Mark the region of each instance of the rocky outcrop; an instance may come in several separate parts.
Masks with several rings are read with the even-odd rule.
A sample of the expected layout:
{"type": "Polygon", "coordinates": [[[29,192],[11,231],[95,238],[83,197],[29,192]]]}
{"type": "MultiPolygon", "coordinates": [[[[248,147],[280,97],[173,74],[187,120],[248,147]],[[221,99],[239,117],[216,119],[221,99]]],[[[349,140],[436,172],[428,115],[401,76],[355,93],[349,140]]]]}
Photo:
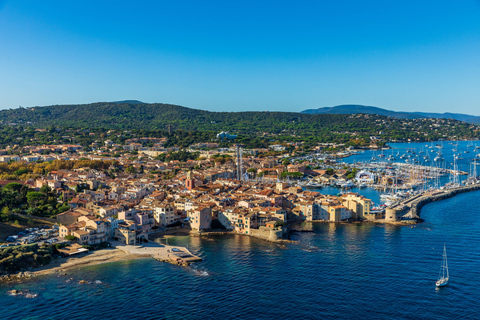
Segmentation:
{"type": "Polygon", "coordinates": [[[17,290],[13,289],[15,290],[6,291],[8,292],[6,293],[12,296],[23,296],[26,298],[34,298],[38,297],[38,294],[36,293],[31,292],[28,290],[23,291],[17,290]]]}
{"type": "Polygon", "coordinates": [[[190,264],[190,263],[181,259],[168,259],[154,258],[158,261],[165,262],[175,265],[182,266],[189,266],[190,264]]]}
{"type": "Polygon", "coordinates": [[[0,282],[13,282],[22,280],[27,279],[31,279],[29,278],[35,277],[35,274],[31,272],[27,271],[23,272],[20,272],[15,274],[11,274],[0,276],[0,282]]]}

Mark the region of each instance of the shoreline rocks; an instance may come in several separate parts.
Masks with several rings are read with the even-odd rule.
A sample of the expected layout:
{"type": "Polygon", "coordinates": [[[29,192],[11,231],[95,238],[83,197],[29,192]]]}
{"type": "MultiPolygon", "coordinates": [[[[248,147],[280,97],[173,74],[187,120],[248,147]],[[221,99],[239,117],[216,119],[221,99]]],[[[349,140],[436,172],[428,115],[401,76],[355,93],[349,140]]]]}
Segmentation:
{"type": "Polygon", "coordinates": [[[165,259],[155,258],[155,260],[162,262],[171,263],[169,264],[175,265],[182,266],[186,267],[190,265],[190,262],[185,261],[181,260],[165,259]]]}
{"type": "Polygon", "coordinates": [[[12,282],[19,281],[32,278],[36,276],[35,273],[27,271],[23,272],[21,272],[14,274],[8,274],[0,276],[0,282],[12,282]]]}
{"type": "Polygon", "coordinates": [[[7,295],[8,294],[12,296],[22,296],[26,298],[37,298],[39,294],[31,292],[28,290],[22,291],[14,289],[12,290],[7,291],[7,295]]]}

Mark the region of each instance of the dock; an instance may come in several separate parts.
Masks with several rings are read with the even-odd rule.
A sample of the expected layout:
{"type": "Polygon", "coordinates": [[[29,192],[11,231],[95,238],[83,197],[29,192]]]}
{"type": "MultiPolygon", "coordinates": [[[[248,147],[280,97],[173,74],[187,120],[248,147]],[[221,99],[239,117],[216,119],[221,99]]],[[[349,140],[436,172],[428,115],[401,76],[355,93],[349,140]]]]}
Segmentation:
{"type": "Polygon", "coordinates": [[[151,255],[155,259],[160,261],[167,262],[180,265],[188,265],[193,262],[197,262],[202,261],[202,258],[195,255],[190,252],[187,248],[178,246],[161,245],[155,244],[145,244],[140,246],[126,245],[118,245],[116,248],[121,250],[127,253],[132,254],[151,255]]]}

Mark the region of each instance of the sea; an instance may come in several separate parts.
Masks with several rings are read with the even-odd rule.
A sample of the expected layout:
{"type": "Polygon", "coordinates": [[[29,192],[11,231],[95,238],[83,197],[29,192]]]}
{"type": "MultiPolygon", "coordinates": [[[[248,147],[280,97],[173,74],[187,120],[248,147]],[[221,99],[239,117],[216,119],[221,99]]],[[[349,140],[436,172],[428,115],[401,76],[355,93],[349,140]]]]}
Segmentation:
{"type": "Polygon", "coordinates": [[[175,266],[148,258],[108,263],[69,270],[66,275],[46,275],[18,284],[0,284],[0,319],[297,319],[480,319],[480,294],[477,290],[480,280],[480,209],[476,200],[480,198],[480,191],[460,194],[445,200],[428,204],[422,209],[421,216],[426,222],[412,226],[397,226],[370,222],[360,223],[304,223],[297,228],[313,232],[298,232],[290,237],[299,243],[280,245],[241,235],[211,236],[207,238],[189,237],[174,237],[168,239],[169,244],[188,247],[193,253],[202,257],[203,261],[187,267],[175,266]],[[447,251],[450,279],[448,286],[440,288],[435,287],[441,265],[444,245],[447,251]],[[9,295],[7,291],[12,289],[25,290],[38,294],[35,299],[9,295]],[[88,284],[79,284],[79,280],[85,280],[88,284]]]}

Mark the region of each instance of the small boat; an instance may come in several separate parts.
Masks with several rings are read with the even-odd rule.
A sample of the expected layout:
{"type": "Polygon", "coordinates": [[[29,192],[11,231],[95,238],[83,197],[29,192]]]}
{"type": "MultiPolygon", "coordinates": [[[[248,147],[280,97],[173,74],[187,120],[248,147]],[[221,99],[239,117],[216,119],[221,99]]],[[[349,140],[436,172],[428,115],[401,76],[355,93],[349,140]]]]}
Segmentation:
{"type": "Polygon", "coordinates": [[[439,278],[436,282],[436,286],[439,287],[446,286],[448,283],[449,279],[449,275],[447,259],[446,248],[444,244],[444,249],[442,265],[439,274],[439,278]]]}
{"type": "Polygon", "coordinates": [[[316,183],[312,181],[308,182],[305,186],[305,188],[310,189],[319,189],[323,187],[323,185],[318,183],[316,183]]]}

